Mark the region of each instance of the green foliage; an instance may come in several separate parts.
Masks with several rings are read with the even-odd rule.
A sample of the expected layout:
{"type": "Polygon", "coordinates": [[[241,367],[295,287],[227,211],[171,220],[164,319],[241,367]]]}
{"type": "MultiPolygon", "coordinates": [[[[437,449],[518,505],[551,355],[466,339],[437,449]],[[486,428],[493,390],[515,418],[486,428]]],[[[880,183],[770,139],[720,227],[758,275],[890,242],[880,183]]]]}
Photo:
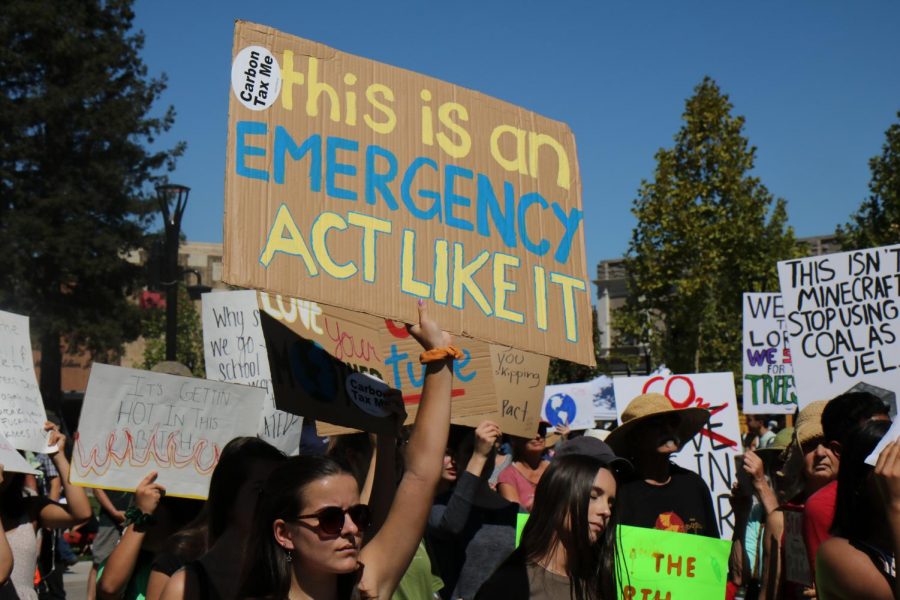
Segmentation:
{"type": "MultiPolygon", "coordinates": [[[[597,367],[590,367],[576,363],[561,359],[551,359],[549,366],[547,383],[551,385],[570,383],[576,383],[588,381],[598,376],[601,373],[597,367]]],[[[593,308],[592,313],[593,340],[595,355],[595,359],[599,361],[600,357],[598,353],[600,349],[600,335],[596,308],[593,308]]]]}
{"type": "Polygon", "coordinates": [[[103,355],[138,335],[140,321],[136,305],[128,299],[137,288],[141,269],[124,258],[140,244],[149,214],[155,205],[148,195],[159,171],[172,169],[183,145],[167,150],[151,151],[145,146],[171,127],[175,115],[171,107],[159,117],[150,116],[153,105],[165,87],[164,79],[150,78],[140,56],[143,35],[130,33],[134,16],[130,0],[6,0],[0,13],[0,238],[0,307],[30,315],[33,333],[45,346],[41,388],[45,390],[45,374],[52,378],[46,391],[58,393],[59,360],[49,360],[62,337],[75,346],[103,355]]]}
{"type": "MultiPolygon", "coordinates": [[[[869,248],[900,243],[900,123],[893,123],[885,133],[886,140],[883,146],[881,155],[871,158],[869,162],[871,177],[869,185],[870,194],[862,203],[857,212],[851,217],[851,221],[843,226],[838,226],[836,233],[842,246],[846,250],[869,248]]],[[[900,112],[896,115],[900,118],[900,112]]]]}
{"type": "MultiPolygon", "coordinates": [[[[176,342],[176,360],[189,368],[195,377],[205,378],[204,354],[201,319],[190,297],[184,284],[179,284],[178,288],[176,342]]],[[[141,317],[141,331],[146,343],[143,356],[143,363],[138,368],[150,370],[158,363],[166,360],[166,343],[165,339],[166,323],[166,312],[164,308],[143,309],[141,317]]]]}
{"type": "Polygon", "coordinates": [[[798,252],[792,229],[788,227],[784,200],[775,200],[759,179],[751,175],[756,151],[742,134],[744,118],[731,115],[732,105],[713,80],[707,77],[695,88],[693,96],[687,100],[682,123],[672,148],[657,151],[654,181],[643,181],[632,210],[638,220],[627,252],[628,294],[626,304],[614,314],[616,328],[620,333],[617,344],[650,344],[654,365],[663,362],[675,372],[740,371],[742,292],[778,290],[776,261],[796,256],[798,252]]]}

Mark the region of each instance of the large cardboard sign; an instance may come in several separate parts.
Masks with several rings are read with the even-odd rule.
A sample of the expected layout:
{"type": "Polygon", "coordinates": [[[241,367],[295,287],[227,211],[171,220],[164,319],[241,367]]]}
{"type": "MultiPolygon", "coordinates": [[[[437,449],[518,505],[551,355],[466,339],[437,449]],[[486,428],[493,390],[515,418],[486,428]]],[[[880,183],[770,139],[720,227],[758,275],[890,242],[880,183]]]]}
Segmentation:
{"type": "Polygon", "coordinates": [[[616,530],[618,589],[618,599],[625,600],[724,598],[729,567],[728,562],[732,542],[702,536],[621,525],[616,530]]]}
{"type": "Polygon", "coordinates": [[[900,245],[884,247],[778,262],[778,270],[792,352],[792,357],[800,408],[816,400],[829,399],[854,388],[869,390],[895,406],[900,386],[900,303],[900,245]]]}
{"type": "Polygon", "coordinates": [[[0,310],[0,432],[16,449],[44,452],[48,435],[44,430],[46,415],[36,378],[30,338],[28,317],[0,310]]]}
{"type": "Polygon", "coordinates": [[[734,521],[729,501],[731,487],[736,480],[734,456],[742,452],[733,373],[705,373],[701,374],[614,378],[614,385],[618,418],[620,424],[622,414],[632,399],[644,393],[653,392],[664,394],[675,408],[699,407],[708,409],[711,414],[709,423],[676,454],[673,462],[700,475],[709,486],[718,519],[718,527],[722,538],[731,539],[734,521]]]}
{"type": "Polygon", "coordinates": [[[597,386],[592,382],[570,384],[550,385],[545,388],[542,409],[543,420],[549,422],[551,426],[566,425],[573,431],[593,428],[595,424],[594,417],[594,398],[597,386]]]}
{"type": "Polygon", "coordinates": [[[225,195],[224,280],[235,285],[290,296],[299,294],[310,300],[407,323],[416,320],[415,297],[428,299],[441,326],[454,333],[586,364],[595,363],[591,337],[583,335],[591,321],[590,289],[586,266],[580,179],[574,137],[566,125],[471,90],[349,54],[260,25],[238,21],[235,29],[231,77],[225,195]]]}
{"type": "Polygon", "coordinates": [[[478,423],[486,418],[494,420],[504,433],[530,439],[536,435],[542,416],[542,407],[549,363],[548,357],[510,348],[491,344],[490,349],[494,392],[495,390],[497,416],[483,415],[474,421],[460,423],[477,427],[478,423]]]}
{"type": "Polygon", "coordinates": [[[77,485],[132,491],[151,470],[159,473],[158,482],[165,486],[168,495],[203,499],[207,497],[210,476],[218,461],[222,448],[235,437],[256,435],[259,418],[265,399],[265,392],[262,388],[217,382],[206,379],[183,377],[94,363],[86,391],[73,453],[70,480],[77,485]]]}
{"type": "Polygon", "coordinates": [[[793,414],[797,407],[797,397],[794,387],[793,367],[782,298],[778,293],[743,293],[743,413],[748,414],[793,414]]]}
{"type": "Polygon", "coordinates": [[[21,473],[37,475],[38,471],[31,466],[19,453],[13,445],[0,433],[0,466],[2,466],[5,473],[21,473]]]}
{"type": "Polygon", "coordinates": [[[298,453],[302,424],[302,416],[276,410],[268,357],[261,325],[256,291],[251,290],[210,292],[202,296],[202,314],[205,364],[207,377],[212,380],[256,386],[265,390],[266,398],[259,425],[258,435],[287,454],[294,455],[298,453]]]}
{"type": "MultiPolygon", "coordinates": [[[[276,403],[279,409],[316,419],[319,435],[343,434],[354,428],[383,434],[393,431],[396,426],[390,406],[385,406],[395,390],[405,406],[408,423],[413,421],[424,383],[425,367],[417,361],[422,348],[408,333],[404,325],[368,315],[304,300],[259,292],[258,298],[262,324],[269,356],[276,403]]],[[[489,344],[459,337],[456,342],[465,356],[456,362],[451,411],[452,421],[464,424],[475,424],[484,418],[496,418],[498,402],[494,392],[489,344]]]]}

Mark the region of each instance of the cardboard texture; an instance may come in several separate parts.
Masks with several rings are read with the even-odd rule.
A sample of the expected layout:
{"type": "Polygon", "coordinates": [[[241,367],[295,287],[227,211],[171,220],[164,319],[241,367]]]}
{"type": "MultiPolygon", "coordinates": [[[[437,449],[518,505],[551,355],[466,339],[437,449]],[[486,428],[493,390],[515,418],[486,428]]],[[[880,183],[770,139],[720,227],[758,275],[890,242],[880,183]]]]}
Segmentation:
{"type": "Polygon", "coordinates": [[[850,390],[872,392],[895,410],[900,386],[900,305],[900,245],[889,246],[778,262],[778,268],[799,405],[801,409],[813,401],[833,398],[850,390]]]}
{"type": "Polygon", "coordinates": [[[566,125],[462,87],[345,53],[256,24],[238,21],[235,26],[228,125],[224,230],[224,281],[234,285],[307,299],[403,322],[416,320],[415,298],[426,298],[439,324],[453,333],[587,364],[595,364],[591,335],[590,289],[585,257],[581,187],[574,137],[566,125]]]}
{"type": "Polygon", "coordinates": [[[797,397],[794,383],[793,366],[782,297],[777,293],[743,293],[743,413],[748,414],[794,414],[797,408],[797,397]]]}
{"type": "MultiPolygon", "coordinates": [[[[392,389],[398,391],[407,413],[407,424],[414,420],[424,380],[424,366],[417,361],[422,348],[406,331],[405,326],[376,317],[310,301],[259,292],[258,299],[271,369],[276,405],[279,409],[316,419],[319,435],[335,435],[357,430],[384,433],[394,431],[396,427],[391,411],[382,406],[392,389]],[[381,381],[366,379],[367,374],[381,381]]],[[[460,337],[455,343],[467,355],[456,363],[451,410],[451,421],[462,424],[476,423],[488,417],[496,418],[498,402],[495,397],[488,344],[460,337]]]]}
{"type": "Polygon", "coordinates": [[[69,481],[82,486],[133,491],[142,479],[152,471],[159,472],[157,482],[165,486],[167,495],[203,499],[207,497],[210,477],[223,447],[236,436],[255,436],[266,393],[260,388],[106,365],[95,362],[92,367],[74,443],[69,481]]]}
{"type": "Polygon", "coordinates": [[[45,410],[35,374],[30,337],[28,317],[0,310],[0,382],[0,433],[17,449],[38,452],[45,452],[48,435],[43,428],[47,420],[45,410]]]}
{"type": "MultiPolygon", "coordinates": [[[[503,433],[530,439],[537,433],[538,425],[541,420],[541,405],[543,401],[549,365],[549,357],[502,346],[491,345],[491,361],[498,412],[498,416],[490,418],[500,426],[503,433]]],[[[477,427],[477,423],[462,423],[477,427]]]]}
{"type": "Polygon", "coordinates": [[[302,416],[276,410],[268,357],[261,325],[256,291],[250,290],[208,292],[202,296],[202,315],[205,365],[207,378],[218,381],[255,386],[265,390],[266,398],[260,418],[258,436],[289,455],[298,455],[302,426],[302,416]]]}
{"type": "Polygon", "coordinates": [[[673,462],[698,474],[708,484],[718,520],[717,525],[722,539],[731,539],[734,524],[733,515],[729,500],[732,486],[736,480],[734,457],[742,452],[733,374],[728,372],[679,375],[658,375],[646,377],[614,377],[614,386],[619,423],[622,415],[632,399],[644,393],[653,392],[664,394],[675,408],[701,407],[710,410],[710,419],[706,427],[684,445],[674,457],[673,462]]]}

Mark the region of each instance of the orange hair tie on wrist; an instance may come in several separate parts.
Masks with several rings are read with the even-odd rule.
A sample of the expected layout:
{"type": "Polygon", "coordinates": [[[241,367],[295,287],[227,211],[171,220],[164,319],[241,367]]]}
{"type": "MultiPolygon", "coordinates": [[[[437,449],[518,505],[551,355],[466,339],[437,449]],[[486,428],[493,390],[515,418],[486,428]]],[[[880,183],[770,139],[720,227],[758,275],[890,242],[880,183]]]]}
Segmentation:
{"type": "Polygon", "coordinates": [[[452,345],[444,348],[435,348],[424,352],[420,354],[419,361],[422,364],[427,364],[442,361],[448,358],[457,359],[461,359],[464,355],[461,350],[452,345]]]}

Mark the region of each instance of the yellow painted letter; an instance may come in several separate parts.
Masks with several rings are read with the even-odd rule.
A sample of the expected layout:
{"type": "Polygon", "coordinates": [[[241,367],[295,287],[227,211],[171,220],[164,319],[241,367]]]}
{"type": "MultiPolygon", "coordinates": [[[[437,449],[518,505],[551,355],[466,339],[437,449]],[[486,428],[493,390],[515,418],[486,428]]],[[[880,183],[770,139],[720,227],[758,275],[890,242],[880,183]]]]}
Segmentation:
{"type": "Polygon", "coordinates": [[[506,308],[507,294],[510,292],[515,292],[517,288],[516,284],[511,282],[506,279],[506,267],[513,267],[518,268],[520,265],[520,259],[516,256],[500,253],[495,253],[493,263],[494,310],[497,317],[517,323],[524,323],[524,316],[522,313],[506,308]]]}
{"type": "Polygon", "coordinates": [[[259,260],[264,267],[268,267],[274,256],[278,251],[290,255],[301,256],[310,275],[315,276],[319,273],[312,256],[301,234],[286,205],[282,204],[277,211],[274,222],[267,239],[265,248],[259,260]],[[288,237],[283,237],[286,230],[288,237]]]}
{"type": "Polygon", "coordinates": [[[526,158],[526,131],[507,125],[499,125],[492,131],[490,139],[490,150],[495,161],[505,169],[510,172],[517,171],[524,175],[528,175],[528,168],[526,158]],[[510,160],[504,157],[501,153],[499,143],[500,137],[505,133],[513,134],[516,138],[516,155],[514,159],[510,160]]]}
{"type": "Polygon", "coordinates": [[[530,176],[538,178],[539,152],[540,147],[544,145],[548,145],[556,152],[558,159],[558,167],[557,182],[558,186],[568,190],[570,187],[570,167],[567,154],[563,146],[554,138],[546,134],[538,134],[534,132],[529,132],[529,150],[530,176]]]}
{"type": "Polygon", "coordinates": [[[392,224],[390,221],[381,219],[360,213],[350,212],[347,217],[349,224],[363,228],[362,249],[363,279],[368,283],[374,282],[376,274],[376,242],[378,233],[391,233],[392,229],[392,224]]]}
{"type": "Polygon", "coordinates": [[[415,231],[408,229],[403,232],[401,260],[401,291],[423,298],[429,298],[431,291],[430,286],[423,282],[415,280],[414,276],[415,266],[415,231]]]}
{"type": "Polygon", "coordinates": [[[326,212],[319,215],[314,222],[311,229],[311,238],[315,257],[326,273],[337,279],[345,279],[357,274],[358,268],[351,260],[344,264],[339,264],[334,261],[329,253],[326,242],[328,233],[331,229],[346,230],[348,226],[346,221],[340,215],[330,212],[326,212]]]}
{"type": "Polygon", "coordinates": [[[485,315],[492,315],[491,307],[485,296],[473,279],[474,274],[486,263],[490,255],[487,251],[483,251],[471,262],[464,265],[464,247],[463,243],[455,242],[454,247],[454,259],[452,289],[452,306],[459,309],[463,308],[464,291],[468,291],[485,315]]]}
{"type": "Polygon", "coordinates": [[[574,290],[586,291],[586,285],[583,280],[575,278],[559,273],[551,272],[550,277],[550,281],[561,286],[563,299],[566,339],[573,342],[577,340],[577,317],[574,298],[574,290]]]}

